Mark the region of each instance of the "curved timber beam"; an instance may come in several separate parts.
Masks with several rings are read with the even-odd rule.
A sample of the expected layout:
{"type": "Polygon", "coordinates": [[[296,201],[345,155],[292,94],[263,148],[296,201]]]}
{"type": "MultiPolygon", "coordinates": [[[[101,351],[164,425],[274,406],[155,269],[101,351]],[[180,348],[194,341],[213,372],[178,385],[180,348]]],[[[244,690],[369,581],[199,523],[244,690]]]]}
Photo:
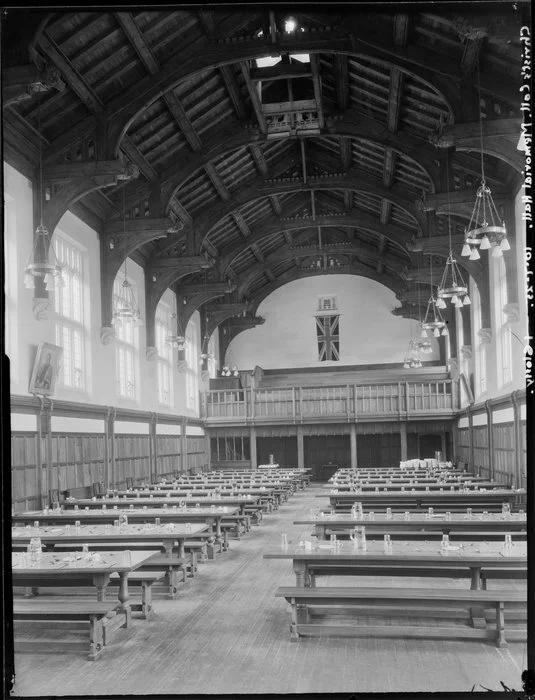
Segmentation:
{"type": "Polygon", "coordinates": [[[250,301],[250,312],[255,315],[262,301],[270,295],[275,290],[295,280],[324,275],[346,274],[364,277],[375,281],[390,289],[395,294],[400,293],[405,287],[400,278],[394,278],[393,276],[385,274],[381,275],[367,267],[354,265],[350,267],[341,269],[339,268],[317,272],[313,270],[291,270],[278,277],[271,283],[259,290],[254,292],[250,301]]]}

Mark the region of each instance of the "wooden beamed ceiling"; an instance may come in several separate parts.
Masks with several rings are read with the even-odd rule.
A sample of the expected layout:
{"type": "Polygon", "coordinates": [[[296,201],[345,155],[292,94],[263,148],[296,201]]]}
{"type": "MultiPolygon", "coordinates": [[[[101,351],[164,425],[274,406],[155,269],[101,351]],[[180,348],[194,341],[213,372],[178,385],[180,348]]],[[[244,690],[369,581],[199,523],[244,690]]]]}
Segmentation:
{"type": "MultiPolygon", "coordinates": [[[[169,233],[149,238],[132,253],[150,276],[164,262],[168,271],[176,259],[177,279],[184,279],[180,259],[207,253],[215,262],[207,274],[213,283],[232,279],[239,293],[254,302],[279,285],[313,272],[310,260],[327,254],[340,271],[374,276],[395,290],[406,282],[400,269],[412,266],[412,241],[428,235],[427,200],[439,214],[447,193],[443,166],[448,153],[452,192],[475,191],[480,179],[480,153],[470,145],[477,134],[478,109],[476,76],[480,74],[482,103],[485,119],[484,161],[487,183],[504,194],[514,195],[520,176],[515,148],[519,127],[517,90],[520,77],[518,30],[529,15],[529,2],[491,7],[485,17],[458,6],[451,10],[436,4],[385,8],[379,14],[353,7],[316,12],[297,5],[294,9],[222,8],[50,13],[27,46],[10,46],[7,22],[17,22],[16,10],[5,21],[4,72],[10,98],[4,110],[5,158],[32,178],[37,161],[40,122],[46,175],[53,186],[55,211],[71,209],[102,233],[111,221],[121,219],[124,199],[128,218],[170,219],[169,233]],[[303,100],[316,128],[283,134],[274,131],[272,113],[283,121],[290,101],[303,100]],[[88,191],[77,190],[53,174],[68,165],[72,180],[86,173],[91,162],[100,178],[88,191]],[[21,66],[34,63],[39,72],[39,88],[23,82],[21,66]],[[118,160],[129,175],[125,178],[104,177],[104,165],[118,160]],[[297,32],[284,34],[284,13],[297,17],[297,32]],[[276,87],[281,95],[267,118],[266,100],[276,87]],[[257,66],[256,58],[283,56],[273,67],[257,66]]],[[[467,206],[453,202],[452,215],[466,217],[467,206]]],[[[148,296],[165,292],[156,282],[148,296]]],[[[434,224],[433,229],[440,236],[443,227],[434,224]]]]}

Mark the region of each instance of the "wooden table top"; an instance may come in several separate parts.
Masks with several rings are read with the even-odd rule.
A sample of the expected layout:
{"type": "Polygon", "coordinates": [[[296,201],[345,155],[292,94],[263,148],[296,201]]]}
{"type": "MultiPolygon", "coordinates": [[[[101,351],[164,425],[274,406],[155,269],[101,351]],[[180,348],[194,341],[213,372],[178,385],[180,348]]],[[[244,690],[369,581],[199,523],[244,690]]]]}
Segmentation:
{"type": "Polygon", "coordinates": [[[479,482],[478,484],[458,483],[460,482],[450,483],[434,482],[430,483],[416,482],[401,482],[394,483],[384,482],[380,484],[369,484],[365,483],[353,484],[334,484],[330,486],[324,484],[323,489],[335,490],[340,493],[379,492],[384,491],[405,492],[438,492],[451,491],[456,492],[475,491],[483,488],[487,490],[503,489],[504,485],[493,482],[479,482]]]}
{"type": "Polygon", "coordinates": [[[76,505],[84,507],[100,508],[104,505],[111,508],[115,505],[129,506],[131,504],[141,506],[159,505],[165,503],[171,506],[183,502],[187,504],[214,505],[251,505],[259,502],[260,496],[254,496],[250,494],[249,496],[241,496],[214,498],[204,496],[179,498],[173,497],[168,499],[156,497],[137,497],[116,499],[108,498],[104,501],[101,499],[67,499],[64,504],[66,508],[72,508],[76,505]]]}
{"type": "Polygon", "coordinates": [[[482,513],[472,513],[471,519],[466,515],[452,514],[451,518],[447,519],[445,513],[435,514],[429,517],[421,512],[410,512],[410,517],[407,521],[402,514],[397,513],[391,518],[387,518],[385,514],[375,514],[373,521],[369,517],[361,518],[352,518],[347,514],[339,513],[322,517],[305,518],[293,521],[293,524],[308,524],[324,526],[335,525],[344,526],[387,529],[426,529],[463,528],[479,530],[484,529],[525,530],[527,525],[526,514],[512,513],[510,518],[505,518],[499,513],[488,514],[484,519],[482,513]]]}
{"type": "Polygon", "coordinates": [[[331,500],[334,499],[347,502],[366,501],[373,502],[374,500],[381,501],[386,497],[394,501],[408,501],[412,499],[424,500],[429,501],[453,500],[462,502],[466,500],[470,501],[479,499],[483,500],[486,498],[497,499],[501,497],[511,497],[523,492],[520,491],[502,488],[496,488],[489,490],[483,490],[473,489],[469,491],[451,491],[447,489],[443,491],[417,491],[407,490],[403,492],[386,489],[376,492],[353,493],[331,490],[328,494],[317,494],[316,498],[324,498],[328,495],[331,500]]]}
{"type": "Polygon", "coordinates": [[[31,562],[26,552],[12,553],[12,570],[13,578],[26,577],[32,575],[54,577],[101,573],[125,572],[137,569],[155,554],[160,553],[156,550],[130,551],[129,552],[113,551],[87,553],[90,557],[84,559],[84,553],[65,553],[43,552],[37,561],[31,562]]]}
{"type": "MultiPolygon", "coordinates": [[[[140,498],[152,496],[156,498],[169,498],[176,497],[181,498],[194,497],[197,495],[206,495],[211,497],[215,497],[213,488],[203,487],[205,488],[190,488],[181,490],[173,489],[153,489],[147,490],[139,488],[132,490],[119,490],[112,492],[121,498],[124,496],[136,499],[139,492],[140,498]]],[[[219,491],[222,497],[231,497],[235,495],[242,495],[272,496],[276,487],[263,487],[258,489],[245,488],[223,489],[219,491]]],[[[114,497],[108,494],[105,500],[109,500],[114,497]]]]}
{"type": "Polygon", "coordinates": [[[236,506],[218,506],[213,508],[202,508],[198,509],[192,508],[181,509],[177,507],[169,508],[122,508],[82,510],[71,509],[58,512],[29,511],[12,515],[12,523],[32,523],[37,520],[41,523],[55,523],[67,520],[73,523],[77,520],[88,522],[98,522],[105,520],[112,522],[122,513],[126,514],[128,520],[139,521],[158,517],[162,520],[168,521],[185,522],[189,519],[193,520],[219,518],[237,514],[240,509],[236,506]]]}
{"type": "Polygon", "coordinates": [[[450,546],[446,553],[441,552],[440,542],[393,540],[391,554],[384,554],[383,541],[368,541],[366,551],[356,547],[351,541],[337,542],[337,547],[333,547],[330,543],[312,543],[310,551],[291,541],[286,548],[282,546],[264,553],[263,559],[288,559],[310,561],[362,561],[417,562],[445,565],[473,563],[478,564],[489,563],[510,566],[527,565],[527,546],[525,542],[513,542],[511,555],[507,556],[503,554],[503,544],[495,542],[466,542],[450,546]]]}
{"type": "Polygon", "coordinates": [[[12,527],[12,541],[25,542],[38,537],[44,542],[64,542],[83,543],[89,540],[103,542],[109,541],[111,542],[126,541],[134,539],[140,541],[152,541],[164,538],[173,538],[182,539],[207,531],[209,526],[204,523],[191,523],[188,530],[185,523],[176,524],[170,523],[158,526],[151,524],[130,523],[118,527],[100,524],[82,525],[78,528],[68,525],[61,527],[54,526],[24,527],[12,527]]]}

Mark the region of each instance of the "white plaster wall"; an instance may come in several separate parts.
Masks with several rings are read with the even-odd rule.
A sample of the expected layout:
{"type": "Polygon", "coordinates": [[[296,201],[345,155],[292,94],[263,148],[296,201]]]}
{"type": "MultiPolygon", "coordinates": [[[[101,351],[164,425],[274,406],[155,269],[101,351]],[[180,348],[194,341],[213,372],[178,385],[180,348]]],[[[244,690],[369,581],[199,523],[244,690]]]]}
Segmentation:
{"type": "MultiPolygon", "coordinates": [[[[400,305],[392,291],[377,282],[361,277],[340,274],[307,278],[291,282],[272,293],[258,308],[257,315],[265,318],[265,324],[243,332],[233,340],[227,351],[226,362],[237,365],[240,370],[252,370],[256,364],[265,369],[321,366],[325,368],[350,364],[403,363],[410,336],[410,320],[392,316],[391,310],[400,305]],[[340,361],[318,362],[318,356],[315,316],[318,306],[318,296],[336,295],[340,322],[340,361]]],[[[433,338],[434,352],[424,359],[439,360],[438,344],[433,338]]],[[[413,332],[417,336],[417,322],[412,321],[413,332]]]]}
{"type": "MultiPolygon", "coordinates": [[[[57,229],[84,249],[84,280],[85,316],[89,323],[89,342],[85,345],[87,380],[84,392],[57,385],[54,399],[175,414],[198,416],[198,410],[187,409],[185,395],[185,378],[177,372],[177,350],[173,354],[173,404],[165,407],[158,403],[156,363],[146,360],[146,326],[139,327],[139,361],[138,365],[139,395],[136,401],[118,397],[116,386],[116,354],[114,341],[104,346],[100,340],[101,318],[100,251],[98,234],[69,211],[59,221],[57,229]]],[[[9,276],[9,284],[13,291],[14,307],[7,321],[9,335],[6,350],[11,365],[10,390],[13,395],[28,395],[28,385],[37,348],[41,340],[55,343],[55,322],[52,300],[48,314],[48,320],[36,321],[33,315],[33,290],[25,289],[23,271],[31,253],[33,240],[32,191],[31,182],[8,164],[4,163],[5,239],[7,253],[4,273],[9,276]]],[[[144,272],[141,267],[129,259],[127,265],[127,276],[135,283],[137,300],[144,320],[145,314],[144,272]]],[[[199,336],[200,323],[199,314],[195,313],[190,321],[199,336]]],[[[60,417],[54,429],[69,430],[70,426],[60,417]]],[[[173,294],[168,289],[162,298],[172,306],[173,294]]]]}

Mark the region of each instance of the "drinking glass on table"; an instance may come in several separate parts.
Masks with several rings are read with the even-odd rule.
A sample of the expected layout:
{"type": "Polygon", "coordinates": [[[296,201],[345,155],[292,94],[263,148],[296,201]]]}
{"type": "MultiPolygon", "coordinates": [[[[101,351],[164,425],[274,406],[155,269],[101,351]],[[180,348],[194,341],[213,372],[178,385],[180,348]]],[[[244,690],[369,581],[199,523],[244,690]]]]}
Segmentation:
{"type": "Polygon", "coordinates": [[[119,527],[119,520],[117,519],[113,521],[114,528],[118,529],[119,527]]]}
{"type": "Polygon", "coordinates": [[[387,507],[386,512],[386,518],[388,519],[392,519],[392,509],[389,507],[387,507]]]}
{"type": "Polygon", "coordinates": [[[472,518],[472,508],[467,508],[467,517],[470,521],[472,518]]]}
{"type": "Polygon", "coordinates": [[[160,526],[161,522],[160,518],[158,517],[156,517],[155,520],[155,526],[158,527],[160,526]]]}

